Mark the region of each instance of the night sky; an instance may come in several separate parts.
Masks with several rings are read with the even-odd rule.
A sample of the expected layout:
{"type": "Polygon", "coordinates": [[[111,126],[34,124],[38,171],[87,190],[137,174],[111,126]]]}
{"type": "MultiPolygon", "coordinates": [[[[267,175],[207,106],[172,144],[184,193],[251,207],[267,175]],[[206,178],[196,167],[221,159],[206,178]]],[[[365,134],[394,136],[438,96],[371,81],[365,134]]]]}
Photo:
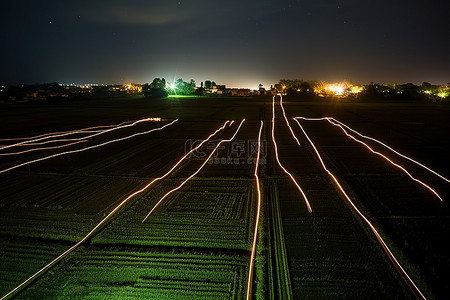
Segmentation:
{"type": "Polygon", "coordinates": [[[284,1],[262,0],[132,1],[29,1],[1,1],[0,59],[0,84],[60,82],[58,83],[150,83],[154,77],[193,79],[198,83],[208,79],[232,87],[255,87],[261,82],[267,87],[281,79],[295,79],[337,81],[346,79],[358,83],[380,82],[393,83],[411,82],[419,84],[425,81],[437,84],[450,83],[450,0],[429,1],[421,0],[284,1]]]}

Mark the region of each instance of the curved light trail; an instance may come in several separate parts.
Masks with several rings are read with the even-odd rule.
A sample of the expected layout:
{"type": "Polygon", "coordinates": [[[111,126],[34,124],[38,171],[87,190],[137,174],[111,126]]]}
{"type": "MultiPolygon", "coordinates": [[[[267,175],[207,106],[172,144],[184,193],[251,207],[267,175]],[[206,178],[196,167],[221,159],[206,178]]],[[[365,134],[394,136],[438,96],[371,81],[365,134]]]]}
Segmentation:
{"type": "Polygon", "coordinates": [[[90,237],[94,234],[94,232],[116,213],[116,212],[132,198],[148,189],[152,185],[157,181],[162,179],[166,177],[185,159],[192,153],[198,149],[206,142],[210,139],[220,131],[223,130],[229,121],[226,121],[223,126],[218,129],[213,133],[206,139],[202,141],[199,145],[186,154],[164,175],[153,180],[145,186],[137,191],[131,194],[120,203],[104,218],[84,237],[80,241],[60,255],[34,274],[1,298],[0,299],[1,300],[5,299],[13,294],[29,283],[58,262],[72,252],[82,244],[90,237]]]}
{"type": "Polygon", "coordinates": [[[298,139],[295,135],[286,115],[285,110],[283,104],[283,98],[281,94],[279,94],[280,98],[280,105],[282,109],[283,115],[287,126],[289,127],[291,134],[296,141],[299,146],[300,144],[300,143],[298,139]]]}
{"type": "Polygon", "coordinates": [[[96,148],[109,144],[120,141],[126,140],[132,138],[136,136],[147,134],[152,132],[161,130],[173,124],[179,120],[177,119],[161,127],[152,129],[147,131],[134,134],[121,138],[113,140],[108,141],[100,144],[95,145],[80,149],[63,152],[37,159],[33,160],[23,163],[17,165],[0,171],[0,174],[4,173],[22,166],[28,165],[37,162],[45,160],[64,155],[69,154],[76,153],[96,148]]]}
{"type": "MultiPolygon", "coordinates": [[[[328,117],[325,117],[318,120],[325,120],[329,122],[331,124],[335,126],[340,128],[344,133],[347,136],[357,142],[361,144],[370,151],[375,154],[382,157],[392,165],[400,169],[401,170],[409,177],[414,181],[418,183],[430,191],[442,202],[443,202],[443,200],[439,194],[432,188],[431,187],[420,180],[411,175],[405,168],[398,164],[394,162],[389,158],[383,154],[374,150],[367,144],[348,133],[345,129],[340,123],[336,123],[333,118],[328,117]]],[[[312,120],[307,118],[299,117],[298,119],[308,120],[312,120]]],[[[298,123],[297,118],[293,118],[297,121],[298,123]]]]}
{"type": "Polygon", "coordinates": [[[413,180],[420,184],[432,192],[435,196],[439,198],[439,200],[443,202],[443,200],[439,194],[433,189],[429,186],[420,180],[414,177],[403,167],[394,162],[386,156],[376,151],[375,151],[368,145],[362,141],[357,139],[353,136],[349,134],[348,133],[340,124],[334,122],[328,118],[327,117],[327,121],[335,126],[339,127],[346,135],[355,141],[365,146],[369,151],[382,157],[386,160],[392,165],[398,168],[404,172],[406,174],[413,180]]]}
{"type": "Polygon", "coordinates": [[[251,299],[252,284],[253,278],[253,271],[254,261],[256,249],[257,237],[259,221],[261,205],[261,195],[260,184],[258,174],[259,165],[261,149],[261,137],[263,126],[263,122],[261,119],[261,122],[258,137],[258,148],[257,157],[254,175],[256,181],[257,193],[257,212],[256,217],[255,228],[253,238],[252,249],[250,261],[248,280],[247,290],[247,294],[246,298],[247,300],[251,299]]]}
{"type": "MultiPolygon", "coordinates": [[[[75,130],[73,131],[69,131],[56,134],[43,136],[38,138],[17,143],[5,146],[0,147],[0,151],[1,150],[21,145],[35,142],[50,138],[54,138],[58,137],[65,136],[77,133],[84,133],[84,131],[82,130],[75,130]]],[[[80,138],[73,140],[81,140],[90,138],[106,133],[116,130],[124,128],[131,127],[143,122],[156,121],[161,119],[159,118],[144,118],[146,119],[137,120],[130,124],[120,125],[122,124],[116,125],[112,128],[104,130],[88,136],[80,138]]],[[[96,127],[89,127],[91,128],[86,128],[88,129],[92,129],[96,127]]]]}
{"type": "MultiPolygon", "coordinates": [[[[281,168],[291,179],[304,198],[306,204],[309,212],[311,213],[312,209],[306,195],[301,188],[291,173],[287,171],[281,163],[279,159],[278,151],[278,147],[276,142],[274,133],[275,121],[275,97],[277,96],[276,94],[273,98],[272,109],[273,109],[272,120],[272,139],[274,146],[275,152],[275,156],[278,164],[281,168]]],[[[278,95],[281,96],[279,93],[278,95]]]]}
{"type": "MultiPolygon", "coordinates": [[[[46,141],[40,142],[27,143],[25,144],[15,145],[18,147],[23,147],[36,146],[48,144],[52,143],[65,142],[70,142],[80,140],[78,139],[73,138],[71,139],[58,139],[46,141]]],[[[2,146],[4,145],[0,146],[0,147],[4,147],[2,146]]],[[[97,132],[99,132],[98,130],[97,132]]]]}
{"type": "Polygon", "coordinates": [[[297,123],[305,136],[313,148],[323,168],[333,180],[350,205],[370,228],[375,235],[377,239],[380,243],[384,250],[395,267],[417,298],[422,299],[426,299],[426,298],[407,273],[403,268],[389,248],[381,236],[376,229],[368,219],[356,206],[347,194],[335,176],[328,170],[323,161],[320,154],[312,141],[309,137],[304,129],[298,120],[294,119],[297,123]]]}
{"type": "Polygon", "coordinates": [[[383,146],[389,150],[403,158],[408,160],[414,163],[432,173],[450,184],[450,180],[435,171],[428,167],[409,157],[400,153],[387,145],[384,143],[374,138],[367,136],[364,135],[351,128],[345,124],[339,121],[334,118],[330,117],[328,119],[332,120],[346,128],[352,132],[362,137],[375,142],[383,146]]]}
{"type": "Polygon", "coordinates": [[[369,136],[364,135],[353,129],[347,125],[340,121],[332,117],[316,118],[295,117],[294,119],[313,120],[311,121],[324,120],[332,120],[346,128],[352,132],[363,138],[370,140],[379,144],[396,154],[401,157],[408,160],[432,173],[450,184],[450,180],[442,175],[421,163],[397,151],[391,147],[384,143],[376,139],[369,136]]]}
{"type": "MultiPolygon", "coordinates": [[[[113,125],[102,125],[90,127],[83,128],[72,130],[55,132],[51,132],[38,135],[29,137],[11,138],[4,139],[0,139],[0,142],[9,141],[18,141],[29,140],[47,136],[56,135],[64,133],[68,133],[70,134],[82,132],[82,133],[86,132],[90,132],[93,129],[108,128],[125,125],[126,124],[132,123],[135,121],[127,121],[119,124],[113,125]]],[[[155,120],[159,119],[160,121],[160,118],[154,118],[155,120]]]]}
{"type": "Polygon", "coordinates": [[[186,183],[203,169],[203,168],[208,162],[215,152],[220,146],[222,143],[227,142],[231,142],[235,137],[236,136],[245,120],[244,118],[233,135],[230,139],[224,139],[219,142],[215,147],[210,154],[205,160],[203,164],[191,175],[186,179],[177,187],[171,190],[164,195],[153,207],[143,220],[142,222],[143,224],[146,220],[159,205],[165,198],[171,194],[179,189],[186,183]]]}
{"type": "Polygon", "coordinates": [[[4,153],[0,153],[0,156],[6,156],[22,154],[35,151],[42,150],[58,149],[61,148],[66,147],[80,143],[86,142],[89,140],[81,140],[75,142],[57,146],[49,147],[34,148],[18,152],[4,153]]]}

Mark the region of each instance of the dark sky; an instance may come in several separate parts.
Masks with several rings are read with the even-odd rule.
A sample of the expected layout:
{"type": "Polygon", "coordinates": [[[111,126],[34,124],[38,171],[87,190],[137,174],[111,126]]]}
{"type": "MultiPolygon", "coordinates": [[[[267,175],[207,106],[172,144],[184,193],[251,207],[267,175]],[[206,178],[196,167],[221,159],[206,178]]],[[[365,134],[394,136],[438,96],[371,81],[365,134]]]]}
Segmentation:
{"type": "Polygon", "coordinates": [[[102,83],[151,82],[154,77],[193,79],[198,83],[208,79],[230,86],[255,88],[259,82],[267,86],[283,78],[295,79],[337,81],[347,79],[357,83],[380,82],[421,83],[425,81],[437,84],[450,83],[450,0],[388,0],[314,1],[262,0],[122,1],[108,0],[74,1],[16,0],[1,2],[0,15],[0,84],[57,82],[62,83],[102,83]]]}

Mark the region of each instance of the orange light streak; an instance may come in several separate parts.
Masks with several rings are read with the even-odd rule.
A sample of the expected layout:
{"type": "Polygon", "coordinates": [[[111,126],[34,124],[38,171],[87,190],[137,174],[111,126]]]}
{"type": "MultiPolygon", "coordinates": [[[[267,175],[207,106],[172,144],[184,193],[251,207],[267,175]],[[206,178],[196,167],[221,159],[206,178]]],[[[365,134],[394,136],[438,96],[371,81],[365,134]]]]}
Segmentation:
{"type": "MultiPolygon", "coordinates": [[[[79,139],[75,139],[71,138],[73,139],[60,139],[52,140],[41,142],[30,143],[17,145],[17,147],[23,147],[34,146],[43,145],[51,143],[66,142],[76,141],[79,139]]],[[[2,147],[5,145],[1,145],[0,147],[2,147]]]]}
{"type": "Polygon", "coordinates": [[[128,121],[115,125],[108,125],[98,126],[86,128],[67,131],[59,132],[47,133],[31,137],[11,138],[0,139],[0,141],[8,141],[27,140],[34,139],[44,137],[48,137],[52,135],[57,135],[66,133],[71,134],[82,133],[99,132],[103,130],[94,130],[92,129],[103,128],[108,128],[112,127],[119,126],[133,122],[134,121],[128,121]]]}
{"type": "Polygon", "coordinates": [[[347,194],[337,179],[326,167],[322,159],[320,154],[312,141],[298,120],[295,117],[294,120],[295,120],[313,148],[323,168],[329,175],[333,180],[350,205],[371,229],[374,234],[388,256],[402,277],[418,298],[426,299],[425,297],[398,261],[374,226],[372,224],[360,210],[356,206],[347,194]]]}
{"type": "MultiPolygon", "coordinates": [[[[412,176],[405,168],[398,164],[394,162],[389,158],[383,154],[372,149],[369,145],[349,134],[341,124],[334,121],[334,118],[326,117],[319,119],[322,120],[326,120],[331,124],[340,128],[344,133],[347,136],[366,147],[368,150],[377,155],[382,157],[392,165],[400,169],[401,170],[409,177],[413,180],[432,192],[442,203],[444,201],[443,200],[439,194],[432,188],[431,187],[420,180],[412,176]]],[[[308,120],[312,120],[311,119],[300,117],[299,119],[308,120]]],[[[297,118],[293,118],[297,121],[297,118]]]]}
{"type": "Polygon", "coordinates": [[[405,168],[394,162],[386,156],[379,152],[375,151],[368,145],[362,141],[349,134],[348,133],[340,124],[336,123],[335,123],[327,117],[327,121],[335,126],[339,127],[347,136],[366,147],[368,150],[375,154],[380,156],[386,160],[392,165],[398,168],[404,172],[406,174],[413,180],[420,184],[432,192],[435,196],[439,198],[439,200],[443,202],[443,200],[437,192],[429,186],[420,180],[412,176],[405,168]]]}
{"type": "Polygon", "coordinates": [[[146,220],[153,212],[165,198],[174,192],[178,190],[186,183],[192,178],[199,173],[202,169],[208,162],[209,160],[222,143],[227,142],[231,142],[235,137],[239,131],[242,125],[245,121],[245,119],[243,119],[237,129],[233,136],[229,139],[224,139],[220,141],[205,160],[203,164],[191,175],[186,179],[177,187],[171,190],[164,195],[153,207],[143,220],[142,222],[143,224],[146,220]]]}
{"type": "Polygon", "coordinates": [[[287,117],[286,116],[285,110],[283,104],[283,98],[281,94],[279,94],[280,98],[280,105],[282,109],[284,118],[287,126],[288,126],[293,137],[296,141],[299,146],[300,144],[300,143],[298,139],[295,135],[293,131],[292,127],[291,127],[287,117]]]}
{"type": "MultiPolygon", "coordinates": [[[[74,130],[61,132],[47,133],[36,136],[31,137],[11,138],[0,139],[0,141],[9,141],[26,140],[33,139],[41,137],[43,137],[51,135],[55,135],[65,133],[76,133],[80,132],[84,133],[97,132],[99,131],[89,131],[93,129],[94,129],[115,127],[134,122],[135,121],[127,121],[119,124],[113,125],[103,125],[74,130]]],[[[148,118],[150,122],[151,121],[160,121],[163,119],[159,118],[148,118]]]]}
{"type": "Polygon", "coordinates": [[[254,175],[256,180],[257,194],[257,212],[256,217],[255,228],[253,238],[252,250],[251,254],[249,270],[247,290],[247,294],[246,299],[249,300],[251,297],[252,284],[253,274],[254,259],[255,257],[257,237],[259,221],[261,205],[261,195],[260,184],[258,175],[258,171],[261,149],[261,137],[263,126],[263,122],[261,119],[261,123],[258,136],[258,148],[256,164],[254,175]]]}
{"type": "Polygon", "coordinates": [[[433,170],[428,167],[409,157],[400,153],[382,142],[374,138],[367,136],[364,135],[351,128],[345,124],[331,117],[328,119],[330,119],[341,125],[359,136],[375,142],[383,146],[401,157],[406,159],[416,164],[430,172],[444,180],[450,184],[450,180],[433,170]]]}
{"type": "MultiPolygon", "coordinates": [[[[88,239],[93,233],[109,219],[124,205],[132,198],[148,189],[153,183],[166,177],[185,159],[192,153],[195,151],[216,134],[220,131],[223,130],[229,121],[226,121],[223,126],[218,129],[196,147],[186,154],[164,175],[153,180],[145,186],[139,190],[133,193],[126,198],[120,203],[103,219],[82,239],[80,241],[53,260],[37,272],[35,273],[1,298],[0,300],[2,300],[8,297],[30,282],[65,257],[72,252],[88,239]]],[[[176,120],[171,123],[177,122],[176,120]]],[[[168,126],[168,124],[164,126],[168,126]]]]}
{"type": "Polygon", "coordinates": [[[274,133],[275,121],[275,97],[278,95],[274,95],[273,98],[272,109],[273,107],[272,124],[272,139],[274,146],[275,152],[275,156],[278,164],[283,170],[291,179],[296,186],[298,190],[299,190],[303,197],[307,206],[309,212],[311,213],[312,209],[308,200],[305,194],[291,173],[287,171],[281,163],[279,159],[277,143],[276,142],[274,133]]]}
{"type": "MultiPolygon", "coordinates": [[[[73,131],[63,132],[63,133],[51,135],[44,136],[39,138],[25,141],[14,144],[9,145],[0,147],[0,151],[1,150],[21,145],[35,142],[50,138],[54,138],[64,136],[70,135],[76,133],[82,133],[84,132],[79,130],[75,130],[73,131]]],[[[155,118],[144,118],[146,119],[137,120],[130,124],[120,125],[115,126],[112,128],[95,133],[86,137],[79,138],[73,140],[81,140],[90,138],[106,133],[116,130],[124,128],[131,127],[143,122],[155,121],[155,118]]],[[[91,127],[90,129],[94,128],[95,127],[91,127]]]]}
{"type": "Polygon", "coordinates": [[[95,145],[80,149],[59,153],[41,158],[33,160],[23,163],[17,165],[0,171],[0,174],[17,168],[23,166],[31,164],[37,162],[45,160],[64,155],[69,154],[76,153],[96,148],[109,144],[116,142],[121,141],[132,138],[136,136],[147,134],[152,132],[161,130],[173,124],[179,120],[177,119],[159,128],[152,129],[148,131],[138,133],[134,134],[121,138],[113,140],[108,141],[100,144],[95,145]]]}
{"type": "Polygon", "coordinates": [[[86,142],[89,140],[81,140],[72,143],[56,146],[51,147],[47,147],[35,148],[22,151],[18,152],[4,153],[0,153],[0,156],[6,156],[22,154],[34,151],[42,150],[46,150],[55,149],[61,148],[73,145],[80,143],[86,142]]]}

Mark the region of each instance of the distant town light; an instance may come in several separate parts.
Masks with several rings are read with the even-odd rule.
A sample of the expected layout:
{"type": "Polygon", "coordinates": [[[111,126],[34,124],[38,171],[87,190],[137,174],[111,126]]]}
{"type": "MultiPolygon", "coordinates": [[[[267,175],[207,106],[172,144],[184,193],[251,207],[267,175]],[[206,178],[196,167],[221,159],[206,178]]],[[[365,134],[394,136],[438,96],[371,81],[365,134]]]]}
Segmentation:
{"type": "Polygon", "coordinates": [[[176,86],[175,83],[168,83],[169,90],[170,89],[174,91],[176,90],[176,86]]]}
{"type": "Polygon", "coordinates": [[[357,85],[351,87],[351,93],[356,94],[361,93],[363,91],[363,87],[361,86],[355,86],[357,85]]]}
{"type": "Polygon", "coordinates": [[[345,89],[343,85],[339,84],[330,84],[329,86],[328,84],[327,90],[328,90],[333,94],[337,96],[342,96],[344,93],[345,89]]]}

